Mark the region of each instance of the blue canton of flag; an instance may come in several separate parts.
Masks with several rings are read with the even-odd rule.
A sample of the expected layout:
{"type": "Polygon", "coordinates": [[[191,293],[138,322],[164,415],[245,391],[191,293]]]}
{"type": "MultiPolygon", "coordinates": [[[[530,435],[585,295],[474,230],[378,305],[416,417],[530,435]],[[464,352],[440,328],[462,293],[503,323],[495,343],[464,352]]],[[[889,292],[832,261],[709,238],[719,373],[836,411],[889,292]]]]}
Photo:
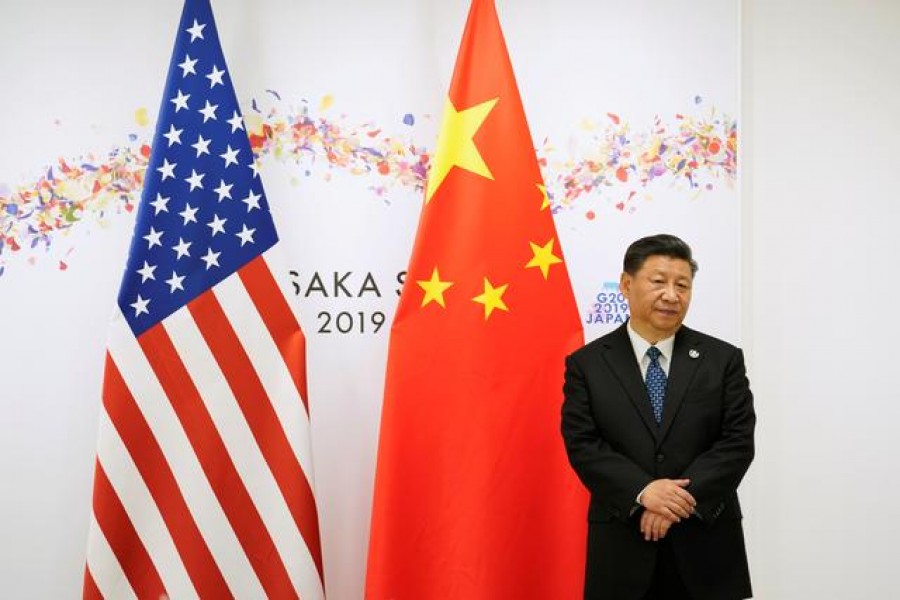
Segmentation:
{"type": "Polygon", "coordinates": [[[192,10],[184,12],[169,72],[126,271],[118,302],[133,331],[138,335],[228,276],[273,245],[277,239],[265,195],[226,64],[208,2],[196,2],[192,10]]]}

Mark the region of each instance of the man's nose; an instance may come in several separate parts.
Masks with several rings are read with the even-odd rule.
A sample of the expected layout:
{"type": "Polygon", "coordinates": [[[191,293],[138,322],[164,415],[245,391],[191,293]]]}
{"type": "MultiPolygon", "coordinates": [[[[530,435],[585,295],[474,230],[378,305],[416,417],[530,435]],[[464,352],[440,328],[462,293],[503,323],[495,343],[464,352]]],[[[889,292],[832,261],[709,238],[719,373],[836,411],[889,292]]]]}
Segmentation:
{"type": "Polygon", "coordinates": [[[669,302],[677,302],[678,298],[678,294],[673,284],[670,286],[665,286],[663,289],[663,293],[662,298],[669,302]]]}

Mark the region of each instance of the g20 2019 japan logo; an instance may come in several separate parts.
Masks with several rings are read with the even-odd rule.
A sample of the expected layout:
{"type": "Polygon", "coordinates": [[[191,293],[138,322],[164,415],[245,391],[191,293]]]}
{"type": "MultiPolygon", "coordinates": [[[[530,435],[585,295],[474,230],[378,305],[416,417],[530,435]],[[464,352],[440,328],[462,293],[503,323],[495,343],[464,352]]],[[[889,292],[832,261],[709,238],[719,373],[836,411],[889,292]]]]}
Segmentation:
{"type": "Polygon", "coordinates": [[[617,325],[625,322],[629,314],[627,301],[621,292],[617,281],[607,281],[602,284],[600,291],[596,295],[587,312],[585,323],[589,325],[617,325]]]}

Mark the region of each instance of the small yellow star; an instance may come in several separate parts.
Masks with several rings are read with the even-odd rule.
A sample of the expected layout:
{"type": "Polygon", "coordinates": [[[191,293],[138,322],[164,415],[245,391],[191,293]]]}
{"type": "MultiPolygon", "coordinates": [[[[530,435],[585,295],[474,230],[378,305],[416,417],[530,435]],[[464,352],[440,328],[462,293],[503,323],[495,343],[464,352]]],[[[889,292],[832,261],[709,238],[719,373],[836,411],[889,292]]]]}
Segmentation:
{"type": "Polygon", "coordinates": [[[433,196],[453,167],[458,167],[493,180],[493,176],[475,144],[473,138],[500,98],[495,98],[458,112],[448,97],[446,102],[441,128],[438,138],[432,167],[427,182],[426,205],[433,196]]]}
{"type": "Polygon", "coordinates": [[[534,256],[526,266],[526,268],[539,267],[545,279],[547,279],[551,265],[564,262],[561,259],[553,254],[554,239],[552,237],[544,246],[540,246],[532,242],[529,242],[534,256]]]}
{"type": "Polygon", "coordinates": [[[508,286],[508,283],[495,288],[485,276],[484,281],[484,293],[474,298],[473,301],[484,305],[485,315],[485,321],[489,318],[494,309],[499,309],[505,311],[509,310],[502,298],[508,286]]]}
{"type": "Polygon", "coordinates": [[[433,301],[438,303],[442,307],[446,308],[443,293],[455,283],[447,281],[441,281],[438,270],[435,266],[430,280],[417,280],[417,284],[425,291],[421,306],[423,307],[433,301]]]}
{"type": "Polygon", "coordinates": [[[536,184],[538,188],[542,195],[543,200],[540,209],[542,211],[549,207],[551,203],[550,202],[549,196],[544,185],[540,184],[536,184]]]}

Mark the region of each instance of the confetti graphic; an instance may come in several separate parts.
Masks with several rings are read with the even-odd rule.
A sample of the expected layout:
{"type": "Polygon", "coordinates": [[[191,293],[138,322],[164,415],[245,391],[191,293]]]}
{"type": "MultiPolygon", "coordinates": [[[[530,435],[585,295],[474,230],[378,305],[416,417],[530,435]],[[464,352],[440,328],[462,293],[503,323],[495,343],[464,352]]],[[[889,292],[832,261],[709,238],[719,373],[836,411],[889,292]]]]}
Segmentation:
{"type": "MultiPolygon", "coordinates": [[[[112,215],[131,213],[139,200],[150,148],[146,143],[133,147],[116,148],[103,156],[87,154],[74,160],[58,159],[56,163],[45,168],[36,180],[12,190],[0,182],[0,276],[4,274],[9,253],[29,253],[28,262],[33,264],[39,252],[49,253],[58,238],[80,223],[90,221],[105,225],[112,215]]],[[[60,258],[59,269],[65,270],[67,263],[60,258]]]]}
{"type": "MultiPolygon", "coordinates": [[[[391,136],[380,127],[370,123],[354,126],[345,123],[346,117],[336,120],[329,120],[323,116],[313,117],[305,101],[299,109],[285,110],[278,94],[269,89],[268,93],[277,101],[264,111],[260,108],[261,102],[253,101],[254,111],[247,116],[252,148],[257,156],[264,159],[270,157],[281,163],[291,163],[300,166],[304,175],[309,176],[324,163],[326,179],[330,177],[330,170],[338,169],[355,176],[373,175],[369,189],[378,196],[385,196],[390,189],[397,186],[422,191],[424,185],[430,153],[426,148],[414,144],[409,136],[391,136]]],[[[396,126],[412,127],[415,123],[414,115],[406,114],[396,126]]],[[[320,112],[324,112],[335,102],[331,96],[325,96],[320,103],[320,112]]]]}
{"type": "MultiPolygon", "coordinates": [[[[698,192],[713,190],[716,182],[732,185],[735,179],[737,160],[737,122],[725,116],[718,116],[713,109],[705,118],[676,114],[673,124],[666,124],[657,115],[651,130],[632,134],[631,127],[617,115],[608,113],[609,124],[603,131],[589,136],[589,156],[562,162],[542,162],[550,191],[557,207],[571,206],[582,196],[615,188],[626,192],[625,199],[615,202],[618,210],[635,210],[632,202],[641,190],[663,178],[688,190],[698,192]]],[[[552,155],[552,149],[545,144],[544,155],[552,155]]],[[[589,213],[585,216],[590,220],[596,216],[589,213]]],[[[592,124],[584,129],[595,129],[592,124]]]]}
{"type": "MultiPolygon", "coordinates": [[[[554,212],[577,206],[579,199],[591,195],[599,196],[621,211],[633,212],[641,195],[662,182],[696,195],[723,185],[734,185],[737,161],[737,121],[713,108],[702,109],[702,98],[695,98],[696,114],[677,114],[669,121],[657,116],[651,125],[640,131],[616,113],[606,113],[603,128],[589,120],[571,137],[577,140],[578,152],[563,153],[547,138],[537,152],[554,212]]],[[[260,162],[274,161],[288,166],[304,177],[318,176],[330,181],[335,171],[365,178],[373,196],[387,203],[394,188],[423,192],[430,160],[430,149],[414,143],[414,127],[432,119],[432,115],[399,114],[396,122],[382,126],[372,123],[352,124],[345,114],[333,119],[327,115],[337,101],[330,95],[321,98],[314,110],[306,100],[297,107],[285,103],[277,91],[267,90],[263,97],[252,100],[245,114],[252,149],[260,162]]],[[[73,158],[59,158],[44,168],[34,180],[14,185],[0,182],[0,278],[12,256],[23,256],[32,265],[43,255],[58,260],[58,268],[65,271],[72,248],[65,248],[65,237],[75,227],[108,226],[113,219],[132,213],[140,197],[150,150],[149,141],[131,133],[127,143],[104,154],[89,153],[73,158]]],[[[136,109],[135,120],[141,126],[148,125],[146,109],[136,109]]],[[[598,217],[593,209],[584,214],[589,221],[598,217]]]]}

